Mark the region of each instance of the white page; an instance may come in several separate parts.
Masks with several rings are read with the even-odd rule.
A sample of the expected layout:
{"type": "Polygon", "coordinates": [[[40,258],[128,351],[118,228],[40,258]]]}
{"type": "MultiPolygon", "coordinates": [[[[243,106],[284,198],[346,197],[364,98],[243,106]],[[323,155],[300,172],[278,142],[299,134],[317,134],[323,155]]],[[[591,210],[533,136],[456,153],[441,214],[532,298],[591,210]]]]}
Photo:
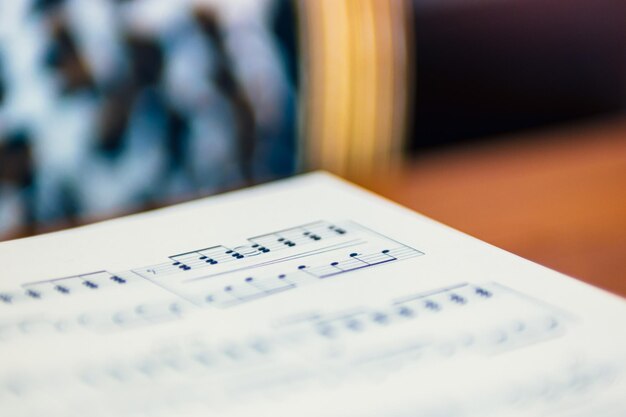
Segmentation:
{"type": "Polygon", "coordinates": [[[626,304],[622,299],[505,252],[324,174],[309,175],[81,228],[0,244],[0,402],[3,416],[271,415],[354,416],[490,415],[615,416],[626,414],[626,326],[626,304]]]}

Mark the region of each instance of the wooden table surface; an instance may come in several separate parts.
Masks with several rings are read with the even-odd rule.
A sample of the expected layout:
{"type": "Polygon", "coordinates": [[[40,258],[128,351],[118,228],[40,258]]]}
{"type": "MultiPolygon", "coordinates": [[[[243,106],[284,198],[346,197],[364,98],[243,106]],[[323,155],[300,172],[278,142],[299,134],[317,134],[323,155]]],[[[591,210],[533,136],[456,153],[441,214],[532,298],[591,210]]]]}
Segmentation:
{"type": "Polygon", "coordinates": [[[626,296],[626,117],[517,136],[463,148],[426,154],[413,160],[397,172],[374,179],[356,181],[367,188],[441,222],[514,253],[620,295],[626,296]]]}

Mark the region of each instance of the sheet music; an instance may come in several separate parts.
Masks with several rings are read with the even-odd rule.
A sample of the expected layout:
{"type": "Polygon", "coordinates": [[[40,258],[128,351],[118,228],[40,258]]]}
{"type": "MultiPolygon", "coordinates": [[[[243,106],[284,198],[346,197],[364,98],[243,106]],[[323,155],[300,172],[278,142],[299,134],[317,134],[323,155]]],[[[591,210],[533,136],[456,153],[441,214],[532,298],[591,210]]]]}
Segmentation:
{"type": "Polygon", "coordinates": [[[0,405],[4,416],[207,416],[321,416],[530,416],[617,416],[626,413],[626,304],[624,300],[510,254],[363,191],[330,176],[318,173],[72,230],[0,244],[0,405]]]}

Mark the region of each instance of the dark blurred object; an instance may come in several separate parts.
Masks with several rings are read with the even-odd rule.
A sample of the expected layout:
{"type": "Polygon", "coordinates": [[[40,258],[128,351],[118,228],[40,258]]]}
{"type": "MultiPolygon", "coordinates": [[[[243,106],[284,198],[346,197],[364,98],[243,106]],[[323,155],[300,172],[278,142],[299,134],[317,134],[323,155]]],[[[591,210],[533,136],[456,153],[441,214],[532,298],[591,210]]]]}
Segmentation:
{"type": "Polygon", "coordinates": [[[276,37],[286,68],[286,72],[292,85],[298,85],[299,81],[299,61],[298,38],[296,30],[299,18],[296,9],[296,2],[291,0],[278,0],[274,8],[274,14],[272,22],[272,26],[273,32],[276,37]]]}
{"type": "Polygon", "coordinates": [[[416,150],[515,131],[620,112],[626,107],[626,3],[622,0],[519,0],[497,1],[415,1],[414,14],[417,64],[415,110],[413,117],[413,133],[410,148],[416,150]]]}
{"type": "Polygon", "coordinates": [[[29,136],[23,131],[17,131],[4,138],[0,144],[0,182],[8,183],[21,187],[30,187],[33,183],[33,164],[30,140],[29,136]]]}
{"type": "Polygon", "coordinates": [[[35,167],[33,161],[31,138],[26,131],[18,130],[10,133],[0,138],[0,199],[3,198],[2,189],[10,189],[21,190],[21,196],[22,211],[21,215],[24,225],[22,232],[31,234],[34,230],[35,211],[33,195],[35,191],[34,189],[35,167]]]}
{"type": "Polygon", "coordinates": [[[221,32],[215,11],[205,8],[197,8],[194,13],[202,32],[215,48],[217,65],[212,74],[206,74],[212,78],[223,95],[229,98],[233,105],[239,164],[241,168],[242,174],[248,185],[252,183],[253,177],[253,161],[255,150],[255,118],[251,103],[242,88],[236,81],[234,73],[235,69],[226,50],[224,36],[221,32]]]}
{"type": "Polygon", "coordinates": [[[51,42],[45,60],[46,63],[51,69],[59,72],[63,81],[62,88],[65,93],[70,93],[93,87],[93,81],[84,61],[80,57],[79,52],[77,48],[76,41],[72,35],[62,14],[54,13],[49,18],[50,22],[51,42]]]}
{"type": "Polygon", "coordinates": [[[48,12],[51,10],[58,8],[64,4],[67,0],[34,0],[32,7],[34,11],[42,13],[48,12]]]}
{"type": "Polygon", "coordinates": [[[132,72],[133,87],[138,88],[157,85],[160,81],[162,76],[164,64],[164,58],[162,49],[157,39],[143,35],[131,34],[126,37],[126,43],[131,64],[132,72]]]}
{"type": "Polygon", "coordinates": [[[4,75],[3,70],[4,69],[3,64],[3,58],[0,52],[0,105],[4,104],[3,103],[6,92],[6,88],[4,75]]]}
{"type": "Polygon", "coordinates": [[[96,141],[96,145],[103,154],[109,156],[117,156],[122,150],[125,133],[128,128],[128,124],[134,98],[133,89],[120,88],[116,91],[112,91],[107,96],[103,98],[99,118],[97,125],[96,141]]]}

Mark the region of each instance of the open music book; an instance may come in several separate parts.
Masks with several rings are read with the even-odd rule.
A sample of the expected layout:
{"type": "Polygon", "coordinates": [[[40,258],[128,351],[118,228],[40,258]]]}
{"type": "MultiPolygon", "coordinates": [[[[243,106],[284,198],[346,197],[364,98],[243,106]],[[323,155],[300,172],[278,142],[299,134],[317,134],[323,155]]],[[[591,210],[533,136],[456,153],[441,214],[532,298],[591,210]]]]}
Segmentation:
{"type": "Polygon", "coordinates": [[[622,299],[501,250],[438,223],[325,174],[316,173],[142,214],[61,232],[0,244],[0,409],[3,416],[477,416],[620,416],[626,414],[626,303],[622,299]]]}

